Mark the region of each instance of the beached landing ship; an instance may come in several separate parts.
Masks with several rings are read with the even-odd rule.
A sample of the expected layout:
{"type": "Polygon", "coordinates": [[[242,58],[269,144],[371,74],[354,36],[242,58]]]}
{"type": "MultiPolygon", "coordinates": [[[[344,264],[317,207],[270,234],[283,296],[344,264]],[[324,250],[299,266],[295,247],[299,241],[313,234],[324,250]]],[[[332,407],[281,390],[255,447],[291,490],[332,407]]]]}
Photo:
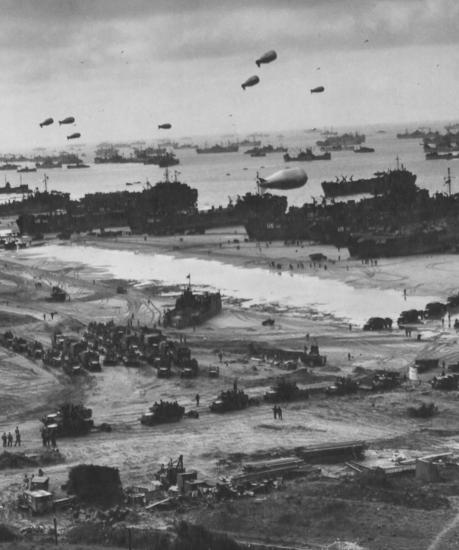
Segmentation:
{"type": "Polygon", "coordinates": [[[416,180],[416,176],[407,170],[402,165],[402,169],[390,170],[383,172],[376,172],[372,178],[361,178],[357,180],[353,180],[352,175],[349,179],[343,178],[334,182],[329,182],[325,181],[321,183],[322,188],[326,197],[333,197],[367,193],[370,194],[381,194],[396,186],[400,187],[405,186],[412,186],[416,180]]]}
{"type": "Polygon", "coordinates": [[[199,325],[221,312],[222,308],[221,296],[219,292],[213,293],[196,294],[192,291],[189,285],[177,299],[174,309],[165,311],[163,326],[172,326],[179,329],[187,327],[199,325]]]}
{"type": "Polygon", "coordinates": [[[394,257],[420,254],[443,253],[453,253],[459,251],[459,234],[456,227],[448,229],[433,228],[422,231],[414,231],[396,235],[392,234],[374,233],[362,235],[358,234],[354,234],[349,237],[347,246],[351,257],[360,258],[394,257]]]}

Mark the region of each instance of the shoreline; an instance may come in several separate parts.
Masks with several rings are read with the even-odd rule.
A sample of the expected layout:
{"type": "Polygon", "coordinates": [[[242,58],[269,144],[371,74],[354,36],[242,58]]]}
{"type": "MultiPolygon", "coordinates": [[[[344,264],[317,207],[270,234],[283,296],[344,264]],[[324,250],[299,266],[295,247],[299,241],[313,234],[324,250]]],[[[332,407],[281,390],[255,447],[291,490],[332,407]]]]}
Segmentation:
{"type": "MultiPolygon", "coordinates": [[[[190,247],[184,237],[155,239],[155,242],[130,237],[108,242],[89,240],[50,244],[48,249],[40,247],[34,255],[33,248],[17,255],[16,262],[30,255],[34,263],[50,257],[54,266],[59,265],[61,269],[71,270],[71,266],[79,266],[79,271],[84,271],[84,266],[99,275],[105,272],[109,277],[122,279],[142,285],[156,280],[166,285],[187,284],[187,274],[191,274],[191,283],[198,287],[220,290],[225,299],[236,299],[244,303],[244,308],[266,309],[274,306],[280,312],[297,312],[307,317],[331,318],[341,325],[361,326],[371,317],[378,316],[396,319],[403,309],[423,309],[428,301],[437,301],[438,297],[417,292],[408,297],[405,304],[402,292],[394,289],[392,284],[381,285],[374,275],[378,267],[372,267],[372,284],[351,285],[348,278],[351,269],[336,267],[343,262],[332,259],[327,249],[327,261],[315,264],[310,262],[306,254],[311,251],[310,247],[297,248],[275,243],[267,249],[274,260],[267,261],[266,256],[257,257],[261,249],[242,239],[225,239],[232,245],[229,249],[221,241],[221,235],[208,237],[200,235],[190,247]],[[283,258],[282,263],[277,262],[281,253],[283,258]],[[179,252],[185,248],[185,255],[179,252]],[[106,255],[99,252],[106,249],[106,255]],[[195,279],[193,273],[199,274],[195,279]]],[[[354,279],[362,280],[361,267],[354,261],[354,279]]],[[[368,272],[368,266],[364,266],[364,277],[368,272]]],[[[16,261],[13,254],[11,260],[16,261]]]]}
{"type": "Polygon", "coordinates": [[[244,242],[245,233],[216,233],[202,236],[182,236],[154,237],[148,236],[146,242],[143,236],[121,237],[113,239],[84,239],[72,243],[113,250],[133,250],[133,246],[139,247],[139,251],[152,254],[159,253],[178,258],[213,260],[236,267],[259,268],[274,271],[270,266],[271,262],[282,264],[282,272],[289,272],[289,263],[295,267],[291,272],[316,276],[322,279],[340,281],[356,289],[371,289],[407,291],[407,295],[427,296],[440,295],[442,299],[459,289],[459,285],[450,284],[455,274],[459,275],[459,256],[448,254],[426,256],[420,255],[379,259],[376,266],[365,265],[359,260],[350,259],[346,250],[339,250],[333,246],[305,244],[301,246],[286,245],[279,241],[274,242],[267,249],[263,242],[260,249],[254,241],[244,242]],[[328,260],[322,264],[328,267],[309,267],[310,262],[308,255],[314,253],[324,253],[328,260]],[[296,266],[298,262],[304,263],[304,270],[299,271],[296,266]],[[239,240],[239,243],[228,243],[228,237],[239,240]]]}

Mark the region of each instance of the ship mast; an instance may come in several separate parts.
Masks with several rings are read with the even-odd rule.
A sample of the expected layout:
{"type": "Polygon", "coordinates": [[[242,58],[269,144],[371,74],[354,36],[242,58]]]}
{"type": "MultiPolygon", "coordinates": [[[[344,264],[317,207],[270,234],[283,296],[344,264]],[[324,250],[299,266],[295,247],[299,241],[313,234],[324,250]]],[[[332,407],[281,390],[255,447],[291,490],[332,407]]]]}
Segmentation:
{"type": "Polygon", "coordinates": [[[451,185],[453,177],[451,175],[451,171],[449,166],[447,169],[447,175],[444,179],[444,184],[447,186],[448,190],[448,195],[451,196],[451,185]]]}

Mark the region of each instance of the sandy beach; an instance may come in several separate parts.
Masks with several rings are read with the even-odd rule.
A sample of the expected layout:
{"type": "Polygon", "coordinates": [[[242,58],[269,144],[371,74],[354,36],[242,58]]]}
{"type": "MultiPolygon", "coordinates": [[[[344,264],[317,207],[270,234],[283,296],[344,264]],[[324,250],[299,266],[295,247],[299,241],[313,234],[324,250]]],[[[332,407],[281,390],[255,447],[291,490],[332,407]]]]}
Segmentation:
{"type": "MultiPolygon", "coordinates": [[[[423,375],[421,384],[381,394],[328,399],[320,397],[285,405],[282,425],[274,421],[269,403],[230,415],[212,415],[207,407],[223,387],[230,387],[235,377],[249,394],[260,398],[279,376],[286,376],[300,384],[332,383],[336,376],[381,369],[395,370],[405,374],[416,357],[435,356],[448,364],[459,361],[459,348],[455,331],[435,319],[420,326],[421,342],[399,330],[368,332],[322,311],[319,306],[299,308],[280,303],[259,302],[248,307],[245,301],[226,295],[222,313],[194,330],[168,330],[170,337],[185,334],[203,373],[211,364],[220,364],[222,376],[214,381],[203,375],[194,380],[158,379],[153,368],[104,367],[101,374],[88,374],[74,381],[59,371],[8,352],[1,377],[8,397],[2,400],[3,419],[0,430],[8,430],[20,423],[26,450],[40,447],[39,417],[66,399],[79,399],[92,409],[96,421],[111,423],[114,432],[93,434],[86,438],[67,438],[58,445],[67,463],[47,468],[55,481],[64,483],[69,466],[87,461],[110,465],[116,462],[126,486],[150,478],[159,464],[182,453],[201,477],[215,478],[222,462],[230,473],[241,464],[231,458],[236,453],[248,457],[263,453],[274,454],[317,443],[363,439],[369,443],[387,441],[383,448],[392,449],[395,439],[397,451],[425,453],[459,449],[455,436],[459,407],[455,392],[435,392],[435,402],[443,413],[423,424],[406,416],[406,407],[434,398],[428,382],[433,373],[423,375]],[[301,350],[306,343],[317,342],[328,363],[323,367],[285,371],[273,361],[252,357],[248,348],[251,342],[301,350]],[[139,417],[155,399],[176,399],[186,407],[192,407],[196,391],[201,394],[200,419],[187,419],[178,424],[147,428],[139,424],[139,417]],[[273,328],[261,325],[268,316],[275,318],[273,328]],[[223,363],[219,362],[217,351],[223,351],[223,363]]],[[[0,285],[0,322],[17,334],[34,338],[48,345],[55,330],[77,335],[90,320],[125,322],[131,318],[140,324],[156,324],[164,307],[171,305],[183,286],[175,281],[145,281],[143,275],[123,281],[110,275],[108,253],[125,250],[145,261],[158,253],[179,259],[213,261],[245,271],[271,272],[273,284],[281,277],[292,286],[300,277],[318,277],[324,284],[341,283],[357,292],[393,292],[407,309],[433,296],[443,299],[454,289],[454,274],[459,265],[454,256],[416,257],[381,261],[372,267],[347,258],[341,250],[305,245],[293,246],[276,243],[261,249],[233,230],[209,235],[159,238],[125,237],[114,240],[95,238],[58,245],[63,258],[46,260],[47,252],[56,250],[56,243],[23,252],[5,254],[0,285]],[[60,285],[70,296],[70,301],[52,304],[46,300],[53,285],[60,285]],[[64,260],[66,251],[86,251],[88,262],[64,260]],[[320,266],[309,266],[309,254],[321,252],[329,259],[320,266]],[[95,248],[99,252],[99,267],[95,268],[90,255],[95,248]],[[127,286],[128,294],[118,294],[116,290],[121,283],[127,286]],[[405,303],[402,294],[405,287],[408,295],[405,303]]],[[[8,492],[23,474],[0,471],[0,487],[8,492]]]]}

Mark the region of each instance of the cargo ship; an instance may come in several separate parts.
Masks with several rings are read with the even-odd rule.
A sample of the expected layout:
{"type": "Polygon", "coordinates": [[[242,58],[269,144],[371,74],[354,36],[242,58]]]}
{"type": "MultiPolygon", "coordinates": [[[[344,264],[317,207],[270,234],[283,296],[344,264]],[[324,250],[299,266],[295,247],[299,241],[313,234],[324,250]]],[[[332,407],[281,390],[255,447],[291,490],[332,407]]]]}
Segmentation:
{"type": "Polygon", "coordinates": [[[386,192],[395,186],[411,186],[415,184],[416,176],[407,170],[403,166],[394,170],[390,170],[383,172],[376,172],[373,177],[354,180],[351,175],[350,179],[344,178],[333,182],[325,181],[321,183],[322,188],[326,197],[333,197],[360,194],[367,194],[378,195],[386,192]]]}
{"type": "Polygon", "coordinates": [[[202,147],[204,148],[196,147],[196,153],[201,154],[225,153],[231,153],[239,151],[239,143],[228,143],[227,145],[223,145],[217,144],[210,147],[202,147]]]}
{"type": "Polygon", "coordinates": [[[52,159],[48,159],[41,162],[36,162],[35,166],[36,166],[37,169],[47,169],[62,168],[62,164],[61,162],[53,161],[52,159]]]}
{"type": "Polygon", "coordinates": [[[331,151],[350,150],[357,146],[358,146],[365,142],[366,136],[357,132],[353,133],[345,133],[341,135],[328,135],[325,140],[320,140],[316,142],[316,145],[320,147],[324,151],[331,151]]]}
{"type": "Polygon", "coordinates": [[[18,186],[12,187],[10,183],[6,181],[5,186],[1,187],[0,188],[0,194],[25,194],[32,193],[31,189],[29,188],[27,184],[22,184],[18,186]]]}
{"type": "Polygon", "coordinates": [[[133,157],[125,157],[120,154],[118,149],[112,146],[102,146],[97,149],[95,153],[94,164],[120,164],[136,162],[140,162],[139,160],[133,157]]]}
{"type": "Polygon", "coordinates": [[[331,160],[331,156],[330,152],[326,152],[322,154],[315,155],[309,147],[304,151],[300,151],[297,156],[291,156],[288,152],[284,154],[283,158],[285,162],[321,161],[322,160],[331,160]]]}
{"type": "Polygon", "coordinates": [[[19,167],[19,165],[10,163],[6,163],[2,165],[0,165],[0,170],[17,170],[19,167]]]}
{"type": "Polygon", "coordinates": [[[397,133],[396,135],[397,139],[420,139],[424,138],[429,134],[431,133],[429,129],[427,132],[421,129],[413,130],[415,131],[409,132],[406,128],[403,133],[397,133]]]}
{"type": "Polygon", "coordinates": [[[428,160],[446,160],[459,159],[459,150],[455,151],[451,151],[445,152],[438,151],[434,150],[436,151],[431,151],[426,153],[425,155],[425,159],[428,160]]]}
{"type": "Polygon", "coordinates": [[[67,165],[67,169],[75,169],[90,168],[90,166],[86,164],[82,163],[74,163],[76,164],[71,164],[67,165]]]}
{"type": "Polygon", "coordinates": [[[239,146],[244,147],[259,147],[261,144],[261,140],[249,139],[245,139],[239,142],[239,146]]]}
{"type": "Polygon", "coordinates": [[[285,153],[287,152],[287,148],[282,146],[275,147],[271,145],[265,145],[267,146],[255,147],[254,147],[245,151],[244,154],[247,154],[253,156],[263,156],[258,153],[270,154],[271,153],[285,153]]]}
{"type": "Polygon", "coordinates": [[[354,153],[371,153],[375,152],[375,149],[371,147],[363,146],[358,146],[354,148],[354,153]]]}
{"type": "Polygon", "coordinates": [[[181,162],[180,161],[174,154],[175,153],[169,153],[169,152],[164,154],[158,158],[158,163],[157,163],[160,168],[164,168],[172,166],[177,165],[181,162]]]}

